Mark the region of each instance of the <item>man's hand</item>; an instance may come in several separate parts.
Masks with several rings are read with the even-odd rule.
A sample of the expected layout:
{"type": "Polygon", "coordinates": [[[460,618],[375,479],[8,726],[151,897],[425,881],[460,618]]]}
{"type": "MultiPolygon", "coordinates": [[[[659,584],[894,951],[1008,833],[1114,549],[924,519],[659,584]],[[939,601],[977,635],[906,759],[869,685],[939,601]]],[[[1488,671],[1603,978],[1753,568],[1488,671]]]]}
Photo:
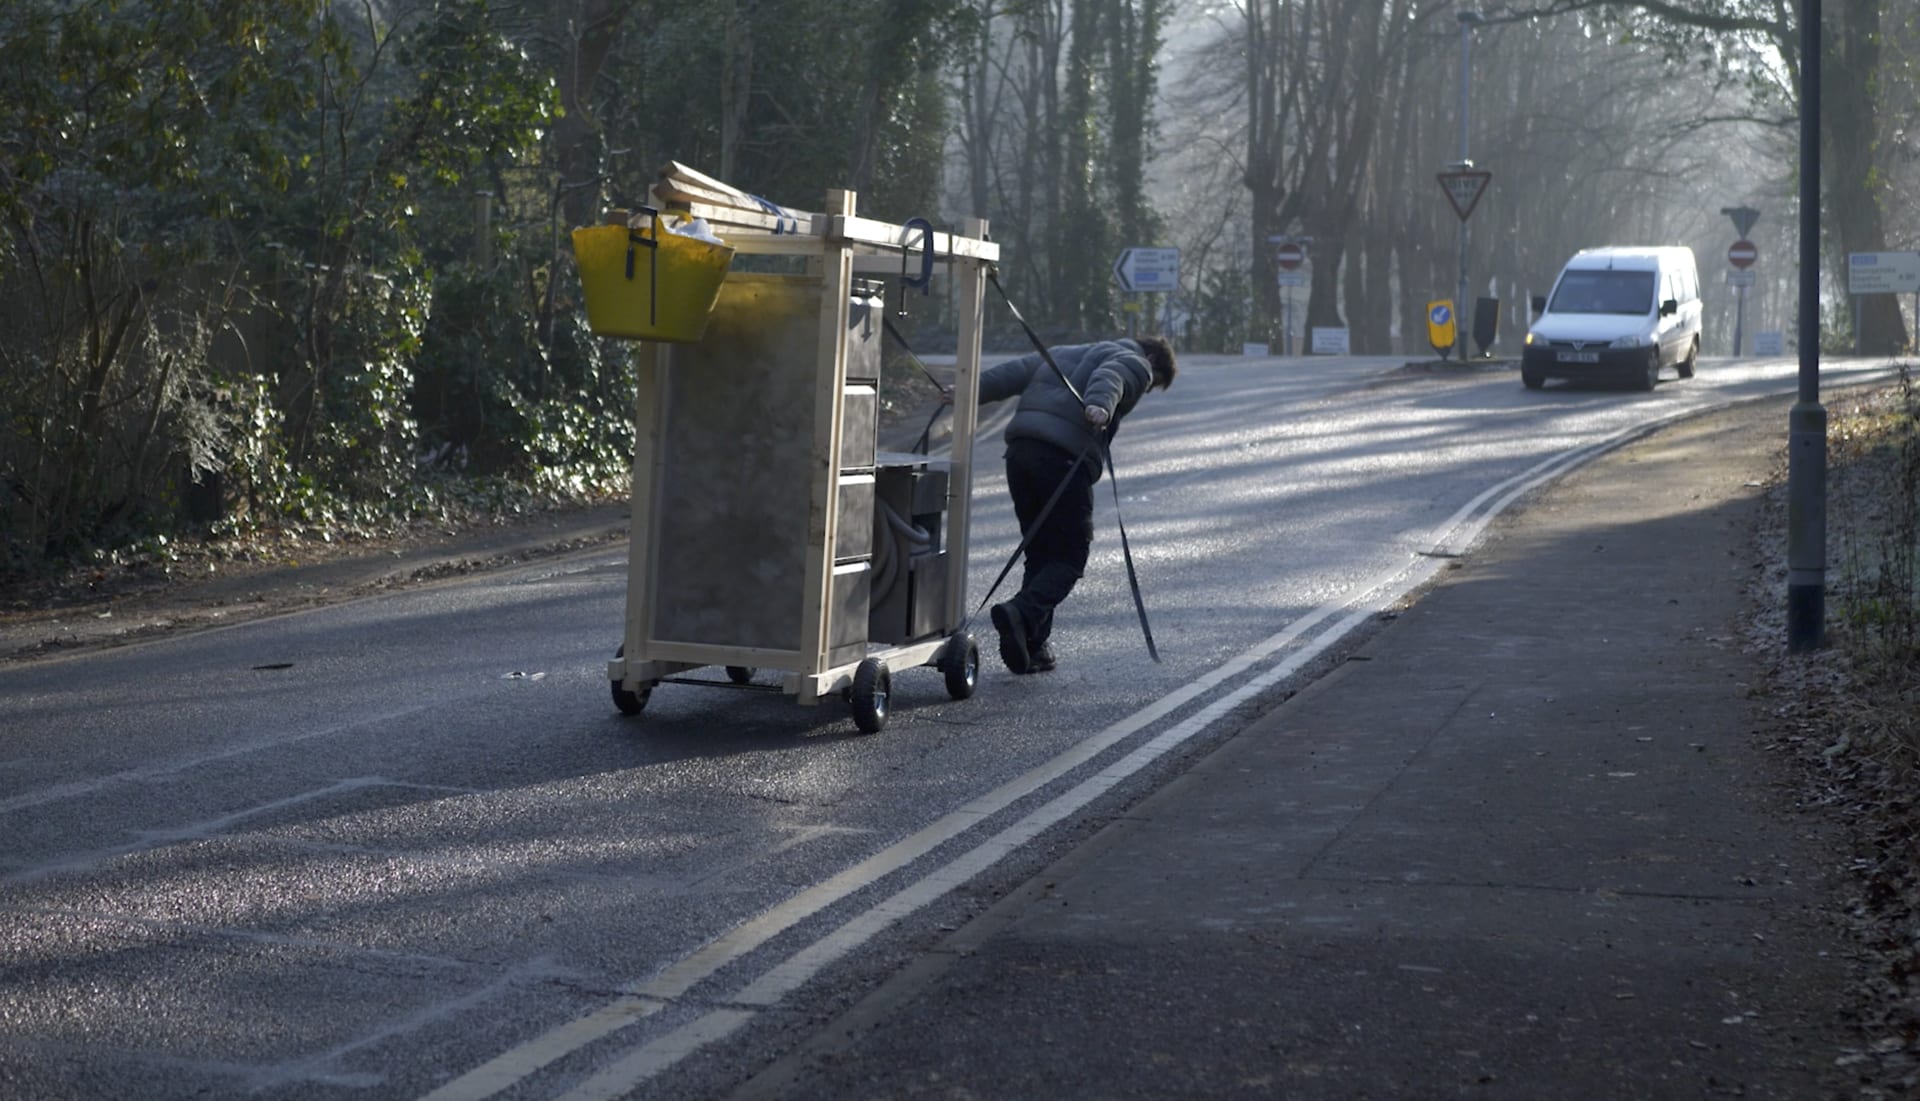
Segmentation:
{"type": "Polygon", "coordinates": [[[939,403],[942,407],[953,404],[954,396],[954,389],[950,386],[941,386],[939,393],[939,403]]]}
{"type": "Polygon", "coordinates": [[[1093,404],[1087,404],[1084,409],[1084,414],[1088,422],[1095,427],[1104,427],[1110,419],[1110,414],[1104,407],[1093,404]]]}

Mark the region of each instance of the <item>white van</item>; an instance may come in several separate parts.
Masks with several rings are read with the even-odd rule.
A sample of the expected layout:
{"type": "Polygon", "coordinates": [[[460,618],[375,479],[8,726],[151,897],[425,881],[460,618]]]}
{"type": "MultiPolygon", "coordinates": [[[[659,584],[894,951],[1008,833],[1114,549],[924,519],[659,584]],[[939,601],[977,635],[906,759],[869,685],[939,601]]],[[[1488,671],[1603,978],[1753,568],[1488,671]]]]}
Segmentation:
{"type": "Polygon", "coordinates": [[[1581,250],[1567,262],[1548,297],[1533,299],[1535,319],[1526,337],[1520,370],[1525,387],[1538,390],[1547,378],[1624,380],[1646,391],[1654,388],[1664,367],[1676,367],[1680,378],[1692,378],[1699,353],[1702,313],[1694,254],[1687,247],[1613,247],[1581,250]]]}

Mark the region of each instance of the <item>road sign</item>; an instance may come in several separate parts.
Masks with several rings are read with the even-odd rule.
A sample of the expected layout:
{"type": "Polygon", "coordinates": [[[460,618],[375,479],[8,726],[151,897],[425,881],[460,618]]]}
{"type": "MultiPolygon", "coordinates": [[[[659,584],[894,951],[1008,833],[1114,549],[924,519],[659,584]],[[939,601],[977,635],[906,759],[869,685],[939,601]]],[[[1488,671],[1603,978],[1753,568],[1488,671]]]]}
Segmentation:
{"type": "Polygon", "coordinates": [[[1296,271],[1282,271],[1277,274],[1277,285],[1282,288],[1306,286],[1308,282],[1307,273],[1296,271]]]}
{"type": "Polygon", "coordinates": [[[1126,248],[1113,264],[1114,277],[1123,290],[1133,292],[1173,291],[1178,288],[1179,249],[1175,248],[1126,248]]]}
{"type": "Polygon", "coordinates": [[[1439,300],[1428,303],[1427,314],[1429,342],[1437,351],[1444,348],[1450,348],[1455,344],[1457,329],[1454,314],[1454,304],[1447,300],[1439,300]]]}
{"type": "Polygon", "coordinates": [[[1749,270],[1738,270],[1727,273],[1727,285],[1738,287],[1748,287],[1756,285],[1757,273],[1749,270]]]}
{"type": "Polygon", "coordinates": [[[1848,259],[1848,293],[1855,295],[1885,293],[1920,293],[1920,252],[1880,252],[1876,253],[1851,253],[1848,259]]]}
{"type": "Polygon", "coordinates": [[[1280,245],[1276,252],[1276,261],[1281,269],[1287,271],[1292,271],[1300,267],[1305,259],[1305,251],[1298,243],[1288,242],[1280,245]]]}
{"type": "Polygon", "coordinates": [[[1751,267],[1758,259],[1758,248],[1750,241],[1744,239],[1735,241],[1729,248],[1727,254],[1728,262],[1736,268],[1743,269],[1751,267]]]}
{"type": "Polygon", "coordinates": [[[1349,331],[1346,327],[1333,328],[1316,326],[1311,329],[1312,353],[1318,355],[1350,355],[1350,342],[1349,331]]]}
{"type": "Polygon", "coordinates": [[[1749,207],[1739,206],[1737,207],[1721,208],[1721,213],[1730,217],[1740,238],[1744,239],[1748,237],[1752,227],[1757,221],[1762,211],[1749,207]]]}
{"type": "Polygon", "coordinates": [[[1484,170],[1456,170],[1439,173],[1436,177],[1462,222],[1468,220],[1490,181],[1492,172],[1484,170]]]}

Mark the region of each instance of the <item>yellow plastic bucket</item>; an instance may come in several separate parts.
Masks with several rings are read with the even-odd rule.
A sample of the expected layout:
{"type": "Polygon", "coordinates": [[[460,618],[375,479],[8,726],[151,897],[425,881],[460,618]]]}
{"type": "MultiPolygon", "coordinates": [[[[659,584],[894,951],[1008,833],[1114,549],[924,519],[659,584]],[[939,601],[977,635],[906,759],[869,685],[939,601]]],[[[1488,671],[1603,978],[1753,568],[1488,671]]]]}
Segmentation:
{"type": "Polygon", "coordinates": [[[730,247],[659,230],[657,218],[646,230],[615,224],[574,229],[572,239],[584,288],[589,325],[596,335],[687,344],[701,339],[735,250],[730,247]]]}

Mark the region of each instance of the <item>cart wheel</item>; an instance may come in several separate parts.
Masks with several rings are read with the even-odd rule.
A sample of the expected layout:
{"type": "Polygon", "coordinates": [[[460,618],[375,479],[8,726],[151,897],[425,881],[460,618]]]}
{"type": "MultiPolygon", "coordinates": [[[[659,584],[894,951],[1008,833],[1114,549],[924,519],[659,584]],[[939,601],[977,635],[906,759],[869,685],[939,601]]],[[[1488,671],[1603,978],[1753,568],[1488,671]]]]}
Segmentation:
{"type": "Polygon", "coordinates": [[[625,689],[620,682],[611,682],[611,696],[616,707],[623,715],[634,716],[641,713],[651,695],[651,688],[642,689],[636,692],[625,689]]]}
{"type": "Polygon", "coordinates": [[[859,664],[853,676],[849,697],[849,703],[857,726],[861,732],[869,734],[880,732],[887,720],[890,696],[890,673],[884,663],[875,658],[867,658],[859,664]]]}
{"type": "Polygon", "coordinates": [[[971,633],[963,632],[950,637],[940,650],[935,664],[942,674],[950,697],[955,700],[966,700],[975,693],[979,666],[979,653],[977,644],[971,633]]]}
{"type": "MultiPolygon", "coordinates": [[[[624,688],[620,680],[611,681],[611,697],[615,706],[622,715],[633,716],[640,714],[650,697],[651,687],[633,691],[624,688]]],[[[624,657],[624,643],[616,651],[616,658],[624,657]]]]}
{"type": "Polygon", "coordinates": [[[746,685],[752,682],[755,672],[751,667],[733,666],[726,666],[725,671],[730,682],[736,685],[746,685]]]}

